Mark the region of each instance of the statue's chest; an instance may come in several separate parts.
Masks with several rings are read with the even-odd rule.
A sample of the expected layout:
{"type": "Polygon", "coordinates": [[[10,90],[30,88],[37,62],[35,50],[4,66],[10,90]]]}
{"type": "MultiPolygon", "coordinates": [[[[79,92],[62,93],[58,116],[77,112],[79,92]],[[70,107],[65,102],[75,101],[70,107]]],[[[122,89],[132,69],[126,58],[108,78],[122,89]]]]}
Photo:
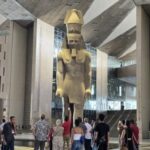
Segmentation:
{"type": "Polygon", "coordinates": [[[72,59],[69,63],[65,63],[65,67],[66,71],[67,71],[71,72],[69,71],[74,72],[74,71],[77,72],[82,72],[80,71],[84,70],[84,62],[77,62],[76,60],[72,59]]]}

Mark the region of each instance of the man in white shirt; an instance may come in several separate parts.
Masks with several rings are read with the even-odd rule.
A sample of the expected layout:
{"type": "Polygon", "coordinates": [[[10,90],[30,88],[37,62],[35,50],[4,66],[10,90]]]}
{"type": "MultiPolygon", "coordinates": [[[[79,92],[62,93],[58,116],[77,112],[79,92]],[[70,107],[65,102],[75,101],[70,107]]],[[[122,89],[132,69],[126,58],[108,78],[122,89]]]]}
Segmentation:
{"type": "Polygon", "coordinates": [[[46,121],[45,116],[43,113],[41,116],[41,119],[35,123],[33,128],[33,132],[35,139],[35,146],[34,150],[39,150],[40,147],[40,150],[44,150],[45,144],[45,143],[47,140],[48,135],[50,127],[49,128],[49,123],[46,121]]]}
{"type": "Polygon", "coordinates": [[[92,136],[91,131],[92,133],[92,127],[88,122],[88,118],[84,118],[84,122],[87,129],[85,133],[85,144],[84,142],[85,146],[85,150],[92,150],[91,143],[92,136]]]}

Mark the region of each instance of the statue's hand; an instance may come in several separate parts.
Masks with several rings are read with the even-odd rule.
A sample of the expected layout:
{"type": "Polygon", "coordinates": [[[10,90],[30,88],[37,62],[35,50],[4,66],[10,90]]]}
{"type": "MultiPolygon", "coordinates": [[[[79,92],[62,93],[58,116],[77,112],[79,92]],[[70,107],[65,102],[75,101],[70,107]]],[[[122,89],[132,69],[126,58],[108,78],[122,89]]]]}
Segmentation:
{"type": "Polygon", "coordinates": [[[85,98],[88,99],[91,97],[91,90],[90,89],[86,89],[85,94],[85,98]]]}
{"type": "Polygon", "coordinates": [[[61,97],[63,97],[63,90],[61,89],[57,89],[56,94],[56,96],[61,97]]]}

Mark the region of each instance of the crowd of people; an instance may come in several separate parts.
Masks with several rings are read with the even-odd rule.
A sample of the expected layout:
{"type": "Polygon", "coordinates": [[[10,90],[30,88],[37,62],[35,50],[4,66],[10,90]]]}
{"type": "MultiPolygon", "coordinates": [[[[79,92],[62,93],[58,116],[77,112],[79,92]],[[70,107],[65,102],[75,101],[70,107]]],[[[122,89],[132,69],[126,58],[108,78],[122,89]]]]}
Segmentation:
{"type": "Polygon", "coordinates": [[[127,120],[128,121],[123,120],[121,121],[119,121],[118,124],[117,128],[119,133],[119,144],[120,150],[138,150],[139,148],[139,129],[134,121],[135,120],[129,120],[131,121],[127,120]]]}
{"type": "Polygon", "coordinates": [[[88,118],[81,119],[83,118],[79,117],[74,120],[74,121],[73,125],[70,117],[66,116],[64,122],[63,122],[59,119],[56,120],[56,124],[49,127],[48,123],[45,119],[45,115],[43,113],[40,120],[35,123],[33,129],[33,134],[35,138],[35,150],[44,150],[45,144],[45,143],[48,139],[49,145],[49,150],[99,150],[106,150],[108,149],[109,135],[109,127],[104,121],[105,116],[102,114],[99,115],[99,121],[94,123],[90,124],[88,118]]]}
{"type": "MultiPolygon", "coordinates": [[[[44,114],[42,114],[40,119],[34,124],[33,129],[33,134],[35,139],[34,150],[44,150],[45,148],[45,142],[49,143],[49,145],[48,149],[51,150],[104,150],[108,150],[109,148],[109,141],[110,137],[109,133],[110,129],[108,124],[104,122],[105,116],[104,114],[99,114],[98,120],[96,121],[89,122],[88,118],[83,118],[79,117],[74,120],[73,125],[70,116],[66,116],[63,123],[61,119],[57,119],[55,124],[50,126],[50,125],[46,120],[46,118],[44,114]]],[[[126,121],[122,120],[124,121],[119,121],[117,127],[119,135],[119,146],[120,150],[138,150],[139,140],[139,130],[137,126],[134,121],[135,120],[127,121],[126,121]]],[[[1,140],[1,150],[14,150],[14,135],[16,134],[15,123],[16,125],[16,120],[14,116],[11,116],[9,122],[6,122],[3,118],[3,122],[0,126],[1,140]]]]}

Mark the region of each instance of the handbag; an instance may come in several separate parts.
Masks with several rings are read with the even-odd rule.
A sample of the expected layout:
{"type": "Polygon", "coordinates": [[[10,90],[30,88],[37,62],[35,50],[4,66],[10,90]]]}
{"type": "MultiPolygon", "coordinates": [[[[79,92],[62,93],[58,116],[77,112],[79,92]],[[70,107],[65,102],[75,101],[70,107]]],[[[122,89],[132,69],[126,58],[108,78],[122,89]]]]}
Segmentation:
{"type": "Polygon", "coordinates": [[[80,138],[80,143],[83,144],[85,140],[85,138],[86,137],[82,136],[80,138]]]}

